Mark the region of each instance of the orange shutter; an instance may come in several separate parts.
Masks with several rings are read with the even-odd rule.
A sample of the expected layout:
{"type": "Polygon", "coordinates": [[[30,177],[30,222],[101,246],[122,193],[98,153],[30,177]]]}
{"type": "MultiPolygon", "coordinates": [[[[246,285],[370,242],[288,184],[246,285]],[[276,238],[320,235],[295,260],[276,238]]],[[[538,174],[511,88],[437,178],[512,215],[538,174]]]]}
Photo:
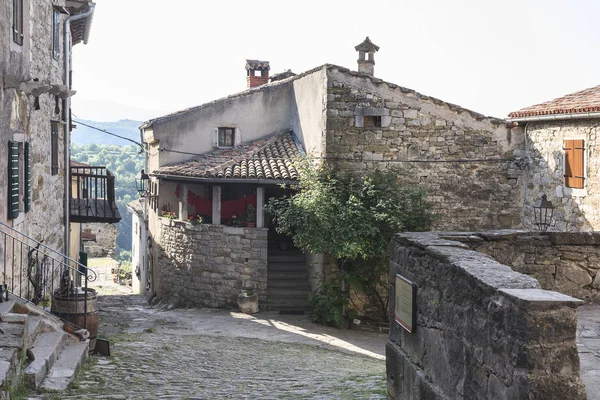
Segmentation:
{"type": "Polygon", "coordinates": [[[584,188],[584,140],[566,140],[564,149],[565,151],[565,186],[573,188],[584,188]]]}

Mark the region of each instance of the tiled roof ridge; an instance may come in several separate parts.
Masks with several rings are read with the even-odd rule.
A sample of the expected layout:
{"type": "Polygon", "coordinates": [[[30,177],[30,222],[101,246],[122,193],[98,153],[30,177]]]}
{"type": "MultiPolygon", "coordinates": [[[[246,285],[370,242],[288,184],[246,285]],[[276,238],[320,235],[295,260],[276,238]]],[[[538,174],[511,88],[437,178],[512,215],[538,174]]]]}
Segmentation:
{"type": "Polygon", "coordinates": [[[143,123],[141,128],[149,127],[156,122],[164,122],[183,114],[201,109],[220,102],[244,96],[255,92],[262,91],[299,79],[324,69],[336,69],[341,72],[354,76],[359,76],[370,80],[376,85],[386,84],[391,89],[397,89],[404,93],[414,94],[416,98],[423,100],[428,100],[437,105],[445,106],[458,113],[466,112],[476,119],[487,119],[499,125],[505,123],[504,119],[485,115],[452,103],[446,102],[440,99],[422,94],[415,90],[398,85],[370,75],[351,70],[347,68],[333,64],[324,64],[287,78],[267,83],[267,84],[252,88],[193,107],[175,112],[164,116],[155,118],[143,123]]]}
{"type": "Polygon", "coordinates": [[[600,85],[598,85],[575,92],[544,102],[523,108],[508,114],[510,118],[514,118],[534,116],[583,113],[590,112],[596,112],[600,111],[600,85]]]}

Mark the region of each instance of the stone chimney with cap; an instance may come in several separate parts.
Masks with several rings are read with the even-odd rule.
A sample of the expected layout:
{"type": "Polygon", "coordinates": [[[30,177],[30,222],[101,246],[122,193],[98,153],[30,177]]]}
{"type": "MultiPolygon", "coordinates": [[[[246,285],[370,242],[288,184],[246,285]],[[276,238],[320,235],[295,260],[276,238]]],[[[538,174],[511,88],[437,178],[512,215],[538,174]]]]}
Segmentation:
{"type": "Polygon", "coordinates": [[[246,60],[247,82],[247,87],[251,88],[263,85],[269,82],[269,74],[270,66],[268,61],[252,60],[246,60]]]}
{"type": "Polygon", "coordinates": [[[374,67],[375,63],[374,58],[374,53],[378,51],[379,47],[370,41],[368,35],[365,40],[359,45],[355,46],[355,50],[359,52],[358,67],[358,72],[366,74],[374,77],[374,67]]]}

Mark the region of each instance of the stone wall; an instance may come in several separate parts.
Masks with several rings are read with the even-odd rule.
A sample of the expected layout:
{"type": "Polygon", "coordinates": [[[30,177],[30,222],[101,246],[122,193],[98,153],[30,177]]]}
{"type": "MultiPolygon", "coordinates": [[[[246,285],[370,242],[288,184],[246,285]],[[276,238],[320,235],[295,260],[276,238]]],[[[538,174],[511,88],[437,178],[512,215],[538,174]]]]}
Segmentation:
{"type": "MultiPolygon", "coordinates": [[[[19,90],[19,84],[36,79],[47,85],[63,84],[62,22],[60,28],[60,53],[59,60],[54,60],[52,53],[52,19],[53,5],[64,5],[64,1],[33,0],[24,2],[24,38],[22,47],[12,41],[12,2],[5,3],[10,6],[0,8],[0,30],[3,34],[5,45],[0,46],[0,139],[0,160],[7,160],[7,144],[9,140],[22,142],[29,141],[31,146],[32,200],[32,211],[20,213],[19,219],[9,221],[15,228],[53,248],[64,252],[64,176],[65,170],[64,161],[63,130],[59,129],[59,173],[52,176],[50,167],[51,129],[51,120],[61,120],[61,113],[55,113],[54,96],[46,93],[39,96],[39,110],[34,108],[34,96],[19,90]]],[[[6,174],[7,168],[3,166],[0,170],[0,197],[3,201],[0,210],[0,221],[5,222],[7,213],[6,204],[8,183],[6,174]]]]}
{"type": "Polygon", "coordinates": [[[390,244],[390,275],[392,282],[390,293],[390,317],[394,321],[395,297],[395,275],[400,274],[417,284],[417,325],[414,333],[408,333],[396,322],[391,323],[389,339],[386,349],[386,365],[389,398],[419,400],[473,399],[586,400],[585,389],[579,375],[579,361],[576,344],[577,306],[580,301],[560,293],[542,290],[534,278],[521,274],[481,253],[470,250],[466,244],[443,239],[436,233],[398,234],[390,244]]]}
{"type": "Polygon", "coordinates": [[[96,239],[95,241],[88,241],[84,242],[84,251],[88,253],[88,257],[108,257],[115,258],[116,242],[118,231],[116,224],[96,223],[87,223],[82,226],[83,230],[95,235],[96,239]]]}
{"type": "Polygon", "coordinates": [[[160,238],[158,256],[160,285],[158,289],[158,297],[179,305],[220,308],[236,307],[236,298],[242,288],[256,288],[262,307],[266,300],[267,274],[267,228],[239,228],[205,224],[195,225],[185,222],[160,218],[160,238]]]}
{"type": "MultiPolygon", "coordinates": [[[[55,61],[52,52],[52,19],[53,5],[64,6],[65,0],[32,0],[23,2],[24,37],[22,46],[13,42],[12,27],[12,2],[5,1],[0,9],[0,30],[3,40],[0,50],[0,164],[0,221],[60,252],[66,252],[68,244],[64,242],[65,229],[64,210],[64,131],[59,128],[59,173],[51,175],[51,121],[61,120],[62,104],[59,113],[55,112],[54,96],[44,93],[39,96],[39,108],[34,107],[35,97],[28,91],[22,90],[21,84],[37,80],[45,85],[63,84],[63,24],[60,25],[60,57],[55,61]],[[30,146],[32,202],[30,211],[25,212],[23,196],[20,196],[20,210],[18,218],[7,220],[8,179],[7,175],[8,141],[29,142],[30,146]]],[[[24,288],[28,281],[23,268],[21,277],[18,271],[11,271],[10,262],[0,279],[16,292],[28,297],[26,288],[22,293],[19,287],[24,288]]],[[[6,249],[0,243],[0,257],[6,259],[13,255],[14,260],[27,260],[27,251],[18,248],[6,249]]],[[[21,177],[20,184],[23,188],[24,159],[22,151],[19,166],[21,177]]]]}
{"type": "Polygon", "coordinates": [[[524,193],[524,215],[523,228],[531,228],[534,221],[533,212],[533,206],[535,202],[542,194],[546,194],[555,207],[552,230],[561,231],[585,231],[600,230],[600,160],[598,156],[600,149],[600,119],[584,119],[580,120],[541,122],[530,122],[526,124],[527,138],[527,147],[530,163],[526,170],[524,193]],[[584,189],[574,189],[564,186],[564,143],[565,139],[583,139],[585,148],[584,160],[585,164],[585,172],[584,189]]]}
{"type": "Polygon", "coordinates": [[[523,142],[522,135],[513,134],[504,127],[504,121],[484,116],[398,86],[336,67],[330,66],[328,70],[327,93],[326,154],[328,158],[346,170],[394,170],[405,184],[426,188],[439,214],[435,228],[455,230],[457,226],[469,230],[520,226],[522,172],[514,163],[514,152],[520,149],[523,142]],[[369,127],[367,120],[374,116],[380,118],[380,127],[369,127]]]}
{"type": "Polygon", "coordinates": [[[444,238],[461,241],[468,245],[473,250],[487,254],[497,261],[510,266],[516,271],[536,278],[543,289],[557,291],[589,302],[600,303],[600,232],[535,232],[513,231],[498,231],[494,232],[454,234],[439,234],[444,238]]]}

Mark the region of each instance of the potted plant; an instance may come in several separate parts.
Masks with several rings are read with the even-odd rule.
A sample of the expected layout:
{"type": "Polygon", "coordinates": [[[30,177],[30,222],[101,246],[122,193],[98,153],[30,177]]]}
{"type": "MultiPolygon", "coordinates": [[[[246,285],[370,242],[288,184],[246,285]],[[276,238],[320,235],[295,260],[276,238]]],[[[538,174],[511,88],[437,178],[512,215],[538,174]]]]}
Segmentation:
{"type": "Polygon", "coordinates": [[[193,225],[203,224],[203,218],[198,214],[195,215],[189,215],[188,218],[188,222],[189,222],[193,225]]]}
{"type": "Polygon", "coordinates": [[[177,215],[175,213],[165,209],[164,211],[163,209],[161,216],[168,219],[176,219],[177,217],[177,215]]]}
{"type": "Polygon", "coordinates": [[[239,308],[242,313],[249,314],[253,314],[259,312],[258,295],[253,289],[242,289],[237,297],[237,303],[239,308]]]}
{"type": "Polygon", "coordinates": [[[231,226],[236,227],[240,227],[242,226],[242,222],[238,219],[236,214],[233,214],[231,218],[231,226]]]}
{"type": "Polygon", "coordinates": [[[247,213],[246,217],[247,225],[250,228],[255,228],[256,226],[256,211],[255,207],[251,204],[247,204],[247,213]]]}

